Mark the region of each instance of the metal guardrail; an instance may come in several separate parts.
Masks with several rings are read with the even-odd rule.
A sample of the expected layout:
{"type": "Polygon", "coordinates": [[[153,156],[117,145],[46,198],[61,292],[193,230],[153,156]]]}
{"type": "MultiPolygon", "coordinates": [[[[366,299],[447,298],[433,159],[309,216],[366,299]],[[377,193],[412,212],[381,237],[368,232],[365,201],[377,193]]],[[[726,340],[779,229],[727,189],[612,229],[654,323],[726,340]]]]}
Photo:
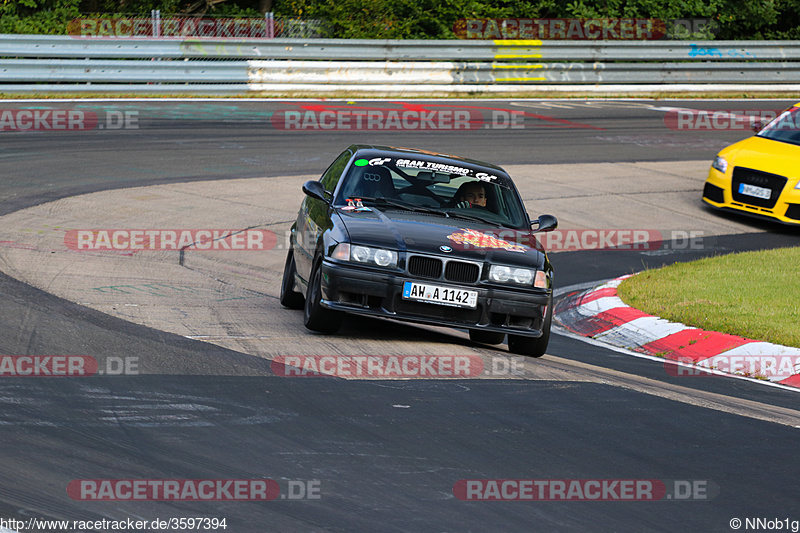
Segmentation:
{"type": "Polygon", "coordinates": [[[115,39],[87,39],[69,36],[15,35],[0,35],[0,57],[55,58],[163,58],[325,60],[397,61],[495,61],[510,62],[535,60],[580,62],[615,61],[672,61],[695,60],[717,61],[756,60],[800,60],[800,41],[594,41],[461,41],[408,40],[280,39],[215,39],[211,38],[115,39]]]}
{"type": "Polygon", "coordinates": [[[265,44],[241,43],[221,41],[211,42],[186,40],[182,45],[185,57],[244,57],[253,59],[344,60],[380,61],[477,61],[510,62],[550,61],[563,62],[660,61],[704,60],[723,61],[800,59],[800,41],[780,43],[768,42],[707,41],[679,43],[673,42],[619,42],[609,41],[598,43],[559,41],[424,41],[417,40],[401,41],[386,41],[315,39],[300,43],[289,39],[276,39],[265,44]]]}
{"type": "MultiPolygon", "coordinates": [[[[248,83],[248,66],[242,62],[214,61],[198,61],[184,62],[141,60],[91,60],[39,60],[35,61],[19,59],[15,60],[0,60],[0,81],[34,83],[152,83],[248,83]]],[[[3,86],[0,82],[0,92],[3,86]]]]}
{"type": "Polygon", "coordinates": [[[180,92],[230,92],[276,90],[346,90],[372,92],[411,91],[452,92],[534,90],[552,86],[572,86],[576,89],[601,90],[611,85],[646,85],[663,91],[679,86],[713,87],[724,91],[726,85],[792,90],[800,89],[800,41],[771,42],[711,41],[611,41],[590,43],[569,41],[411,41],[308,39],[86,39],[64,36],[0,35],[0,61],[0,91],[52,91],[97,90],[138,91],[166,92],[174,84],[180,84],[180,92]]]}
{"type": "Polygon", "coordinates": [[[697,63],[666,63],[652,64],[630,63],[544,63],[532,65],[504,65],[500,69],[496,64],[453,62],[426,63],[414,62],[368,62],[250,61],[250,83],[282,83],[351,84],[368,85],[400,83],[429,84],[509,84],[532,83],[587,84],[630,83],[633,78],[638,83],[661,84],[685,83],[692,80],[712,80],[716,83],[783,83],[793,80],[800,80],[800,63],[781,62],[749,63],[738,62],[719,64],[697,63]]]}

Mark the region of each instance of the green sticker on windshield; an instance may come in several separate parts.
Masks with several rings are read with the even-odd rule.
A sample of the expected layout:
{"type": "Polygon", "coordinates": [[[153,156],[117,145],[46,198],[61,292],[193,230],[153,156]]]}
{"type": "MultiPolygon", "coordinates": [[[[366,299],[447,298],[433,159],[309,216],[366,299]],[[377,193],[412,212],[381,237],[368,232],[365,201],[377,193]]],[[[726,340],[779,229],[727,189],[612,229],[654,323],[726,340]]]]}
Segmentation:
{"type": "Polygon", "coordinates": [[[368,160],[364,159],[358,159],[360,160],[356,160],[354,164],[359,167],[365,166],[368,165],[368,160]]]}

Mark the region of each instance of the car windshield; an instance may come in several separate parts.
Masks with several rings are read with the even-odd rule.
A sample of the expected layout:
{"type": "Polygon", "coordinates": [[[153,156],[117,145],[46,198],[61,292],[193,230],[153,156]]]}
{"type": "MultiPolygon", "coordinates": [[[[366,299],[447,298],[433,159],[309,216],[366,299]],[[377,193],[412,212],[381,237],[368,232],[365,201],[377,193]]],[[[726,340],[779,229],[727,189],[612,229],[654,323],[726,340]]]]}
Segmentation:
{"type": "Polygon", "coordinates": [[[793,107],[781,113],[777,117],[758,132],[757,136],[770,139],[784,142],[796,145],[800,145],[800,107],[793,107]]]}
{"type": "Polygon", "coordinates": [[[364,206],[387,210],[423,211],[430,214],[439,214],[443,217],[462,218],[515,228],[525,227],[524,207],[508,176],[494,169],[483,169],[455,161],[451,165],[418,159],[386,158],[358,159],[351,167],[340,188],[334,201],[335,206],[344,208],[360,199],[364,206]]]}

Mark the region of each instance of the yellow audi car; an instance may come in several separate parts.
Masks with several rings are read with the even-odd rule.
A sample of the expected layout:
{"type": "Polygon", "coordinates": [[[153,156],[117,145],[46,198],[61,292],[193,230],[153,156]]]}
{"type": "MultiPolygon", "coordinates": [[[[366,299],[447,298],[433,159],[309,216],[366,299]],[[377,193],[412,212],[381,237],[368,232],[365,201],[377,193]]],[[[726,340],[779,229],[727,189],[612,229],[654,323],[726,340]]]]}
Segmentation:
{"type": "Polygon", "coordinates": [[[800,225],[800,102],[783,112],[761,129],[754,136],[731,145],[719,152],[712,163],[703,193],[703,201],[716,208],[729,209],[790,224],[800,225]]]}

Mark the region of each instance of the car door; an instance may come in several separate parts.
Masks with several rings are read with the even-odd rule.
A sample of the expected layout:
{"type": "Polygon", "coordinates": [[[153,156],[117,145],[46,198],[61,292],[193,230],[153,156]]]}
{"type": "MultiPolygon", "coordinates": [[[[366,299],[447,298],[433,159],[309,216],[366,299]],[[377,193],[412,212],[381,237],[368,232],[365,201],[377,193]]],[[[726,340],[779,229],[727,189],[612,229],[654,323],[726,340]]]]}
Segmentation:
{"type": "MultiPolygon", "coordinates": [[[[332,227],[331,213],[328,204],[312,197],[305,196],[298,214],[294,238],[295,261],[298,275],[302,278],[303,282],[307,284],[310,274],[318,240],[321,234],[332,227]]],[[[353,155],[352,150],[348,149],[339,155],[323,174],[319,181],[321,182],[326,191],[332,194],[341,178],[344,171],[353,155]]]]}

